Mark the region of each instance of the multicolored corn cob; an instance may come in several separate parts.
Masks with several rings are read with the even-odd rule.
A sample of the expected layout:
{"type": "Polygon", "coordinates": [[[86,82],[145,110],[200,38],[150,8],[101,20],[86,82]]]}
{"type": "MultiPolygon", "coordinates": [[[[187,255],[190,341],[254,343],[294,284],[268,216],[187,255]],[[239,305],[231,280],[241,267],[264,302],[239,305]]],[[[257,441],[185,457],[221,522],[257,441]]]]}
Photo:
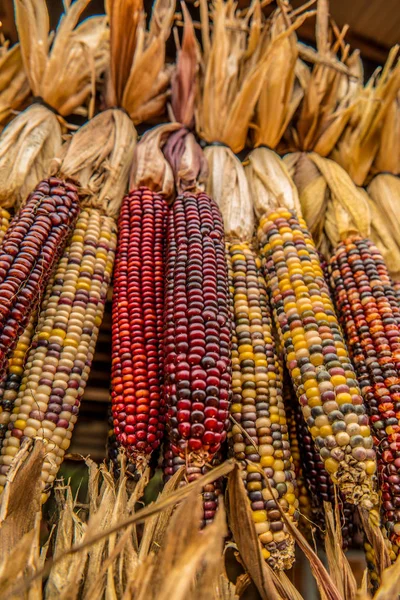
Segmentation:
{"type": "Polygon", "coordinates": [[[237,460],[243,464],[243,477],[250,501],[256,529],[263,548],[263,555],[271,566],[281,569],[290,568],[294,559],[294,542],[280,514],[277,504],[296,522],[298,518],[298,502],[295,492],[295,474],[290,449],[288,430],[282,394],[282,374],[280,369],[271,327],[271,318],[266,290],[266,284],[260,271],[261,263],[247,243],[227,243],[227,260],[229,265],[234,321],[232,352],[232,399],[231,414],[235,422],[230,433],[233,452],[237,460]],[[263,471],[270,484],[269,488],[260,471],[263,471]]]}
{"type": "Polygon", "coordinates": [[[141,188],[126,196],[123,201],[119,219],[118,243],[114,279],[112,318],[112,377],[111,386],[112,408],[117,443],[125,448],[129,459],[138,467],[138,474],[146,464],[153,450],[159,446],[163,435],[165,419],[162,390],[163,364],[163,350],[162,346],[164,294],[164,263],[167,205],[164,198],[146,188],[141,188]]]}
{"type": "Polygon", "coordinates": [[[193,456],[198,464],[208,464],[226,438],[229,421],[230,390],[232,377],[230,352],[231,322],[229,302],[228,275],[225,254],[223,221],[217,205],[204,192],[194,196],[188,192],[177,197],[169,211],[167,237],[165,310],[164,317],[165,395],[168,411],[167,430],[169,442],[174,456],[179,456],[189,463],[193,456]]]}
{"type": "MultiPolygon", "coordinates": [[[[185,459],[180,456],[175,454],[166,440],[164,447],[163,464],[164,476],[164,480],[167,481],[183,466],[185,466],[185,477],[181,482],[181,486],[194,481],[214,467],[218,466],[222,461],[222,457],[220,452],[215,455],[210,464],[196,464],[195,460],[190,462],[190,464],[186,464],[185,459]]],[[[218,507],[218,499],[223,494],[224,488],[222,479],[218,479],[206,485],[202,490],[203,506],[203,513],[201,526],[204,527],[212,522],[218,507]]]]}
{"type": "MultiPolygon", "coordinates": [[[[355,367],[361,389],[370,417],[378,459],[378,466],[382,499],[381,510],[383,522],[393,546],[397,551],[400,547],[400,332],[399,321],[400,313],[384,262],[378,250],[368,239],[355,238],[339,244],[330,262],[332,286],[334,290],[337,309],[355,367]]],[[[359,436],[364,434],[364,428],[354,432],[359,436]]]]}
{"type": "Polygon", "coordinates": [[[359,504],[369,509],[378,503],[375,491],[376,475],[376,460],[368,419],[354,371],[347,351],[314,244],[303,219],[298,219],[294,212],[283,208],[265,216],[261,221],[258,234],[264,261],[264,270],[276,321],[284,347],[287,366],[307,424],[325,467],[335,483],[339,486],[347,502],[359,504]]]}
{"type": "Polygon", "coordinates": [[[81,212],[69,245],[58,264],[54,277],[47,287],[31,349],[28,355],[22,381],[7,433],[2,446],[0,460],[0,492],[5,483],[7,471],[24,437],[42,437],[47,445],[46,458],[42,469],[43,501],[45,501],[71,439],[72,433],[88,378],[102,318],[113,266],[116,243],[116,223],[111,217],[104,216],[96,209],[88,209],[81,212]]]}
{"type": "Polygon", "coordinates": [[[27,325],[31,314],[35,311],[54,268],[62,253],[73,228],[79,212],[78,197],[76,187],[57,178],[51,178],[40,182],[8,229],[0,247],[0,381],[5,377],[10,355],[27,325]]]}
{"type": "Polygon", "coordinates": [[[0,384],[0,441],[4,439],[8,426],[21,383],[24,370],[25,361],[34,335],[37,318],[37,313],[34,313],[30,318],[28,325],[23,333],[19,338],[16,346],[11,355],[9,362],[6,378],[0,384]]]}

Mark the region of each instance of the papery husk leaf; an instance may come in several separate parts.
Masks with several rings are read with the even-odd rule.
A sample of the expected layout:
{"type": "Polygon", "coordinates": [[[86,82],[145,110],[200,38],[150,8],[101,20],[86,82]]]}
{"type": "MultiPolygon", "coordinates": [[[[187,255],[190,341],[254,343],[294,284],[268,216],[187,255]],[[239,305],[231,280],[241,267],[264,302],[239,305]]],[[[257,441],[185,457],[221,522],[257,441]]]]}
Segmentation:
{"type": "Polygon", "coordinates": [[[29,87],[28,80],[24,71],[23,67],[20,44],[16,44],[10,49],[4,46],[0,48],[0,127],[6,124],[13,116],[15,111],[22,107],[29,95],[29,87]]]}
{"type": "Polygon", "coordinates": [[[40,476],[45,456],[45,446],[41,440],[37,439],[24,440],[19,449],[7,474],[6,484],[1,496],[0,513],[0,557],[5,558],[22,536],[34,529],[37,514],[41,507],[41,495],[42,489],[40,476]],[[26,503],[27,497],[31,502],[26,503]]]}
{"type": "Polygon", "coordinates": [[[380,76],[373,75],[371,79],[364,88],[359,88],[357,100],[354,106],[351,118],[332,154],[332,158],[345,168],[357,185],[363,185],[370,170],[378,150],[384,121],[388,110],[400,91],[400,61],[394,66],[399,49],[396,45],[389,51],[389,56],[380,76]]]}
{"type": "Polygon", "coordinates": [[[366,537],[373,549],[375,558],[375,567],[378,577],[381,578],[383,571],[391,566],[391,562],[388,550],[387,544],[384,538],[379,525],[380,523],[379,515],[376,510],[368,512],[359,506],[359,512],[362,524],[366,537]]]}
{"type": "Polygon", "coordinates": [[[304,600],[304,599],[300,592],[296,588],[284,571],[277,571],[276,574],[281,584],[285,591],[285,597],[288,600],[304,600]]]}
{"type": "Polygon", "coordinates": [[[242,164],[229,148],[222,146],[207,146],[204,151],[209,166],[209,175],[206,188],[208,195],[216,201],[221,211],[224,221],[225,234],[228,240],[238,239],[242,241],[251,241],[254,228],[254,220],[253,205],[247,180],[242,164]]]}
{"type": "Polygon", "coordinates": [[[221,574],[218,579],[216,583],[215,589],[214,591],[213,600],[239,600],[239,595],[236,594],[236,586],[231,582],[229,580],[224,574],[221,574]]]}
{"type": "Polygon", "coordinates": [[[345,222],[338,222],[338,228],[340,236],[344,238],[357,232],[363,237],[368,237],[370,232],[371,222],[371,218],[368,204],[364,196],[356,186],[352,182],[350,178],[344,170],[338,165],[334,161],[321,157],[315,153],[310,153],[310,158],[316,165],[324,177],[330,190],[331,196],[341,207],[350,218],[345,222]]]}
{"type": "Polygon", "coordinates": [[[125,109],[135,124],[148,120],[160,114],[164,111],[171,71],[165,64],[165,42],[169,35],[173,19],[175,4],[175,0],[158,0],[153,7],[149,30],[146,29],[146,18],[142,0],[113,0],[109,5],[111,37],[111,65],[107,83],[106,98],[107,105],[111,107],[118,106],[125,109]]]}
{"type": "Polygon", "coordinates": [[[328,561],[330,575],[341,595],[347,600],[356,600],[357,590],[357,584],[349,563],[342,549],[343,542],[341,533],[340,516],[337,501],[335,504],[335,514],[333,511],[331,503],[324,501],[324,508],[326,528],[325,539],[325,549],[328,561]]]}
{"type": "Polygon", "coordinates": [[[18,587],[26,569],[32,544],[34,543],[36,533],[35,529],[31,529],[16,541],[14,545],[9,549],[8,554],[1,558],[0,567],[0,587],[3,598],[7,593],[7,597],[13,600],[18,600],[20,597],[18,593],[18,587]]]}
{"type": "Polygon", "coordinates": [[[166,199],[172,199],[174,192],[174,176],[171,167],[165,158],[163,152],[163,148],[172,134],[181,129],[180,123],[169,123],[152,128],[146,132],[135,149],[129,184],[130,190],[137,189],[144,186],[159,194],[163,194],[166,199]]]}
{"type": "Polygon", "coordinates": [[[80,185],[79,193],[82,199],[82,206],[97,208],[108,216],[117,217],[123,197],[127,190],[128,176],[132,163],[137,134],[132,122],[124,112],[118,109],[109,109],[93,118],[76,132],[63,149],[61,158],[54,162],[53,170],[62,176],[76,181],[80,185]]]}
{"type": "Polygon", "coordinates": [[[74,112],[83,105],[93,90],[94,83],[105,69],[109,51],[108,34],[105,17],[97,17],[90,20],[90,26],[86,23],[77,26],[80,16],[91,0],[77,0],[71,4],[65,4],[66,12],[61,19],[50,49],[49,18],[45,0],[15,0],[15,13],[25,71],[33,94],[41,98],[64,116],[74,112]]]}
{"type": "Polygon", "coordinates": [[[43,106],[34,104],[18,115],[4,130],[0,137],[0,205],[7,208],[24,203],[29,194],[40,181],[50,174],[51,162],[60,151],[62,143],[62,133],[60,124],[55,114],[43,106]]]}
{"type": "Polygon", "coordinates": [[[393,237],[392,233],[393,229],[385,214],[383,213],[380,205],[372,200],[368,195],[366,191],[362,190],[369,204],[372,219],[370,238],[380,251],[385,261],[385,263],[393,280],[396,281],[400,275],[400,253],[399,238],[393,237]]]}
{"type": "Polygon", "coordinates": [[[390,174],[379,174],[373,178],[367,189],[368,194],[378,207],[380,211],[385,218],[388,229],[391,233],[394,240],[400,240],[400,222],[399,218],[400,210],[400,178],[390,174]]]}
{"type": "MultiPolygon", "coordinates": [[[[272,55],[264,76],[264,84],[260,93],[256,109],[254,139],[254,146],[265,145],[273,149],[277,146],[303,96],[303,89],[299,87],[295,88],[295,69],[298,57],[297,38],[295,32],[281,39],[272,47],[272,55]]],[[[269,38],[273,39],[285,30],[289,21],[287,14],[283,12],[285,4],[280,9],[276,10],[271,19],[269,38]]]]}
{"type": "Polygon", "coordinates": [[[249,502],[240,473],[239,467],[237,466],[230,475],[228,481],[228,494],[229,504],[228,515],[229,525],[239,550],[241,559],[255,584],[260,595],[263,600],[281,600],[285,598],[283,586],[275,574],[265,561],[262,554],[260,542],[257,535],[251,513],[249,502]]]}
{"type": "Polygon", "coordinates": [[[393,600],[398,597],[400,585],[400,557],[398,557],[394,564],[389,567],[382,572],[381,577],[381,584],[378,590],[374,595],[373,600],[393,600]]]}
{"type": "MultiPolygon", "coordinates": [[[[267,65],[268,53],[261,54],[254,46],[254,40],[251,34],[252,29],[248,27],[248,17],[240,17],[232,0],[215,0],[212,7],[213,31],[212,40],[209,36],[208,21],[209,17],[206,0],[201,0],[201,17],[203,40],[205,51],[202,57],[201,79],[198,96],[196,100],[196,126],[198,134],[209,143],[218,142],[228,145],[234,152],[239,152],[245,145],[248,127],[261,89],[267,65]]],[[[261,19],[260,12],[255,9],[256,0],[253,4],[251,19],[261,19]]]]}
{"type": "Polygon", "coordinates": [[[266,213],[279,207],[285,207],[291,210],[296,210],[297,214],[301,216],[301,210],[300,203],[296,187],[293,182],[286,165],[282,159],[273,151],[266,148],[256,148],[247,156],[248,163],[245,167],[245,171],[251,194],[256,217],[260,218],[266,213]]]}
{"type": "Polygon", "coordinates": [[[390,105],[387,110],[382,129],[379,147],[372,169],[376,173],[387,172],[396,175],[400,175],[400,93],[398,93],[396,98],[390,105]]]}

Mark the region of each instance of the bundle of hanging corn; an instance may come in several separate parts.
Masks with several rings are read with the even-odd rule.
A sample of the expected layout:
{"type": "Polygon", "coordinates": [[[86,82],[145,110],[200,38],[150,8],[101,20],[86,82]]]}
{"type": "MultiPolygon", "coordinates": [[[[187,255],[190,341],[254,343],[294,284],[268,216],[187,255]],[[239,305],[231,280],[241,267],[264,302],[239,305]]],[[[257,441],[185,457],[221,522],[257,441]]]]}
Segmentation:
{"type": "MultiPolygon", "coordinates": [[[[9,208],[24,203],[29,193],[38,183],[49,175],[51,162],[60,150],[62,143],[62,133],[66,126],[63,115],[87,112],[83,105],[91,95],[93,103],[96,80],[105,69],[108,52],[108,34],[104,17],[96,17],[75,26],[88,1],[77,2],[68,7],[53,37],[51,48],[48,41],[50,36],[46,3],[42,0],[34,0],[24,3],[17,0],[15,6],[18,30],[21,42],[20,50],[32,91],[36,97],[35,103],[15,118],[6,128],[0,137],[0,206],[9,208]],[[61,52],[66,69],[59,69],[61,52]]],[[[37,314],[33,312],[11,356],[6,378],[0,378],[0,441],[4,436],[21,380],[26,353],[33,335],[37,314]]],[[[0,236],[1,241],[7,229],[10,216],[6,208],[1,208],[2,220],[0,236]]]]}
{"type": "Polygon", "coordinates": [[[66,9],[55,32],[49,30],[49,18],[45,0],[15,0],[16,23],[20,41],[20,52],[29,86],[34,97],[31,106],[19,114],[6,128],[0,137],[0,206],[7,208],[22,204],[38,182],[48,175],[51,161],[58,153],[62,144],[62,135],[69,127],[64,119],[70,115],[93,115],[96,84],[107,67],[109,52],[109,36],[104,15],[90,18],[77,25],[79,18],[91,0],[79,0],[65,5],[66,9]]]}
{"type": "MultiPolygon", "coordinates": [[[[70,441],[89,374],[112,272],[116,245],[116,219],[126,186],[136,138],[134,127],[124,112],[118,109],[109,109],[88,122],[62,148],[60,157],[56,162],[54,175],[38,184],[26,203],[26,211],[31,211],[35,202],[36,211],[31,215],[31,225],[23,207],[9,230],[2,247],[6,251],[8,241],[17,249],[16,261],[28,251],[27,244],[37,253],[42,272],[41,279],[34,278],[34,271],[23,271],[24,285],[36,289],[45,279],[50,280],[45,292],[34,337],[26,361],[21,383],[1,450],[0,463],[0,485],[5,486],[9,469],[24,437],[40,437],[46,442],[46,455],[41,476],[44,502],[47,497],[70,441]],[[75,224],[71,219],[68,233],[74,230],[68,244],[52,275],[51,262],[54,255],[60,256],[63,248],[54,236],[62,227],[63,221],[73,209],[80,212],[75,224]],[[28,234],[21,241],[17,235],[22,228],[29,226],[28,234]],[[34,244],[35,239],[41,239],[43,246],[39,251],[34,244]]],[[[18,291],[17,298],[24,292],[18,291]]]]}
{"type": "MultiPolygon", "coordinates": [[[[206,190],[217,202],[223,215],[227,240],[226,255],[229,267],[231,300],[233,319],[232,358],[232,397],[231,416],[233,426],[229,435],[231,451],[242,466],[242,476],[252,511],[252,516],[262,547],[262,555],[272,567],[279,569],[291,568],[294,558],[294,541],[280,511],[293,521],[298,521],[298,503],[295,493],[295,477],[282,394],[282,376],[273,335],[270,310],[266,292],[266,285],[260,270],[260,262],[251,245],[254,225],[253,209],[243,168],[234,153],[242,150],[246,140],[249,123],[266,75],[275,55],[266,48],[267,30],[258,3],[254,3],[247,13],[240,17],[233,3],[216,2],[212,10],[213,30],[210,38],[207,19],[202,18],[203,49],[200,88],[196,113],[198,134],[209,144],[205,149],[210,173],[206,190]]],[[[292,32],[283,32],[281,39],[292,32]]]]}
{"type": "MultiPolygon", "coordinates": [[[[113,423],[116,441],[109,454],[118,470],[118,444],[126,454],[137,478],[146,470],[153,452],[161,444],[165,423],[163,388],[163,325],[165,257],[165,239],[167,224],[167,200],[173,196],[174,188],[173,174],[161,151],[171,133],[180,127],[177,123],[154,128],[146,133],[136,149],[130,177],[129,193],[123,200],[119,223],[118,245],[113,285],[111,394],[113,423]]],[[[169,34],[175,6],[174,1],[164,5],[161,0],[155,3],[148,31],[142,1],[133,0],[129,2],[113,2],[110,7],[112,66],[109,76],[114,85],[106,90],[109,103],[117,99],[135,122],[156,116],[164,110],[170,71],[165,65],[165,43],[169,34]],[[120,55],[125,57],[123,65],[119,62],[120,55]],[[127,35],[127,23],[131,25],[127,35]]]]}
{"type": "Polygon", "coordinates": [[[0,130],[13,118],[18,110],[22,108],[29,95],[29,84],[23,67],[20,44],[16,44],[10,48],[2,33],[0,31],[0,130]]]}

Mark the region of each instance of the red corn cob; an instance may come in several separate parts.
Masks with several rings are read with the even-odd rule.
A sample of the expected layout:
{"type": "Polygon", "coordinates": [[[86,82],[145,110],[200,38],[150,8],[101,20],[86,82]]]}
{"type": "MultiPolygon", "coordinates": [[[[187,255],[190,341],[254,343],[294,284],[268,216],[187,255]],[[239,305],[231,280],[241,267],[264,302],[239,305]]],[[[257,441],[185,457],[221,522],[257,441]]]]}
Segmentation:
{"type": "Polygon", "coordinates": [[[168,410],[167,430],[173,454],[186,459],[192,455],[196,456],[200,463],[208,463],[219,450],[227,435],[231,379],[231,359],[230,355],[231,321],[229,302],[228,275],[225,254],[223,222],[217,205],[203,193],[196,196],[186,193],[177,197],[169,213],[167,239],[166,274],[166,297],[164,317],[165,393],[168,410]]]}
{"type": "Polygon", "coordinates": [[[9,356],[28,323],[30,316],[37,307],[51,274],[63,251],[69,236],[73,229],[79,210],[78,196],[75,186],[56,178],[51,178],[40,182],[8,229],[0,247],[0,381],[4,378],[7,368],[9,356]]]}
{"type": "Polygon", "coordinates": [[[112,313],[112,409],[117,442],[126,448],[128,456],[137,466],[149,457],[152,451],[159,446],[163,433],[165,417],[163,413],[162,382],[163,367],[162,348],[164,279],[164,234],[166,225],[167,205],[162,197],[146,188],[141,188],[124,197],[119,220],[119,234],[114,276],[114,293],[112,313]]]}

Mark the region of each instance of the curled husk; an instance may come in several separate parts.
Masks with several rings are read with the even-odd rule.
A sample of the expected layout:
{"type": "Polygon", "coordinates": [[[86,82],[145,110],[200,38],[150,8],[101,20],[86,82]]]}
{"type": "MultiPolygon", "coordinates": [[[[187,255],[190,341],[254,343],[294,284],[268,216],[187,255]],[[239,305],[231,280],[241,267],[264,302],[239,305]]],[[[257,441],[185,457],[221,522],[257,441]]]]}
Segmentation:
{"type": "Polygon", "coordinates": [[[53,172],[66,179],[70,179],[80,184],[78,189],[82,206],[96,208],[108,216],[117,217],[123,197],[127,190],[127,183],[137,137],[136,131],[129,117],[122,111],[118,109],[110,109],[99,114],[78,130],[62,148],[60,157],[53,162],[53,172]]]}
{"type": "Polygon", "coordinates": [[[65,13],[61,18],[54,36],[50,36],[49,16],[45,0],[15,0],[15,15],[24,67],[33,96],[41,98],[61,115],[66,116],[77,111],[81,113],[81,108],[90,96],[95,94],[95,83],[104,71],[108,62],[109,52],[109,36],[105,17],[94,17],[78,24],[80,16],[91,0],[77,0],[72,3],[64,3],[65,13]]]}
{"type": "Polygon", "coordinates": [[[149,27],[146,29],[146,15],[144,9],[143,0],[112,0],[107,3],[107,10],[110,20],[111,42],[111,62],[107,78],[106,97],[106,104],[110,107],[118,106],[124,108],[135,124],[149,120],[163,113],[168,96],[168,88],[172,70],[170,66],[165,64],[165,43],[169,36],[175,9],[175,0],[156,0],[153,6],[149,27]]]}
{"type": "Polygon", "coordinates": [[[130,176],[129,189],[133,190],[144,187],[163,195],[167,199],[172,199],[174,194],[174,175],[171,166],[167,161],[163,153],[163,148],[172,133],[181,130],[181,124],[177,123],[170,123],[163,125],[157,126],[146,132],[135,149],[131,172],[130,176]]]}
{"type": "Polygon", "coordinates": [[[28,195],[41,179],[45,178],[49,171],[51,162],[59,152],[62,144],[62,133],[60,124],[55,114],[39,104],[35,104],[24,111],[5,128],[0,138],[0,206],[7,208],[24,203],[28,195]]]}
{"type": "Polygon", "coordinates": [[[244,241],[248,241],[252,239],[254,231],[254,212],[248,184],[242,164],[229,148],[221,146],[207,146],[204,151],[208,163],[209,173],[206,190],[207,194],[216,201],[221,211],[224,221],[225,234],[228,241],[234,239],[244,241]]]}
{"type": "Polygon", "coordinates": [[[0,47],[0,128],[8,122],[12,117],[15,111],[21,108],[29,95],[29,86],[27,78],[23,68],[20,45],[18,43],[9,49],[8,45],[4,42],[0,47]]]}
{"type": "Polygon", "coordinates": [[[296,210],[297,214],[301,214],[300,204],[297,189],[293,182],[288,169],[284,161],[272,150],[263,147],[254,149],[249,155],[247,163],[245,167],[245,171],[253,201],[254,210],[257,218],[261,218],[265,213],[277,207],[285,207],[291,210],[296,210]]]}

